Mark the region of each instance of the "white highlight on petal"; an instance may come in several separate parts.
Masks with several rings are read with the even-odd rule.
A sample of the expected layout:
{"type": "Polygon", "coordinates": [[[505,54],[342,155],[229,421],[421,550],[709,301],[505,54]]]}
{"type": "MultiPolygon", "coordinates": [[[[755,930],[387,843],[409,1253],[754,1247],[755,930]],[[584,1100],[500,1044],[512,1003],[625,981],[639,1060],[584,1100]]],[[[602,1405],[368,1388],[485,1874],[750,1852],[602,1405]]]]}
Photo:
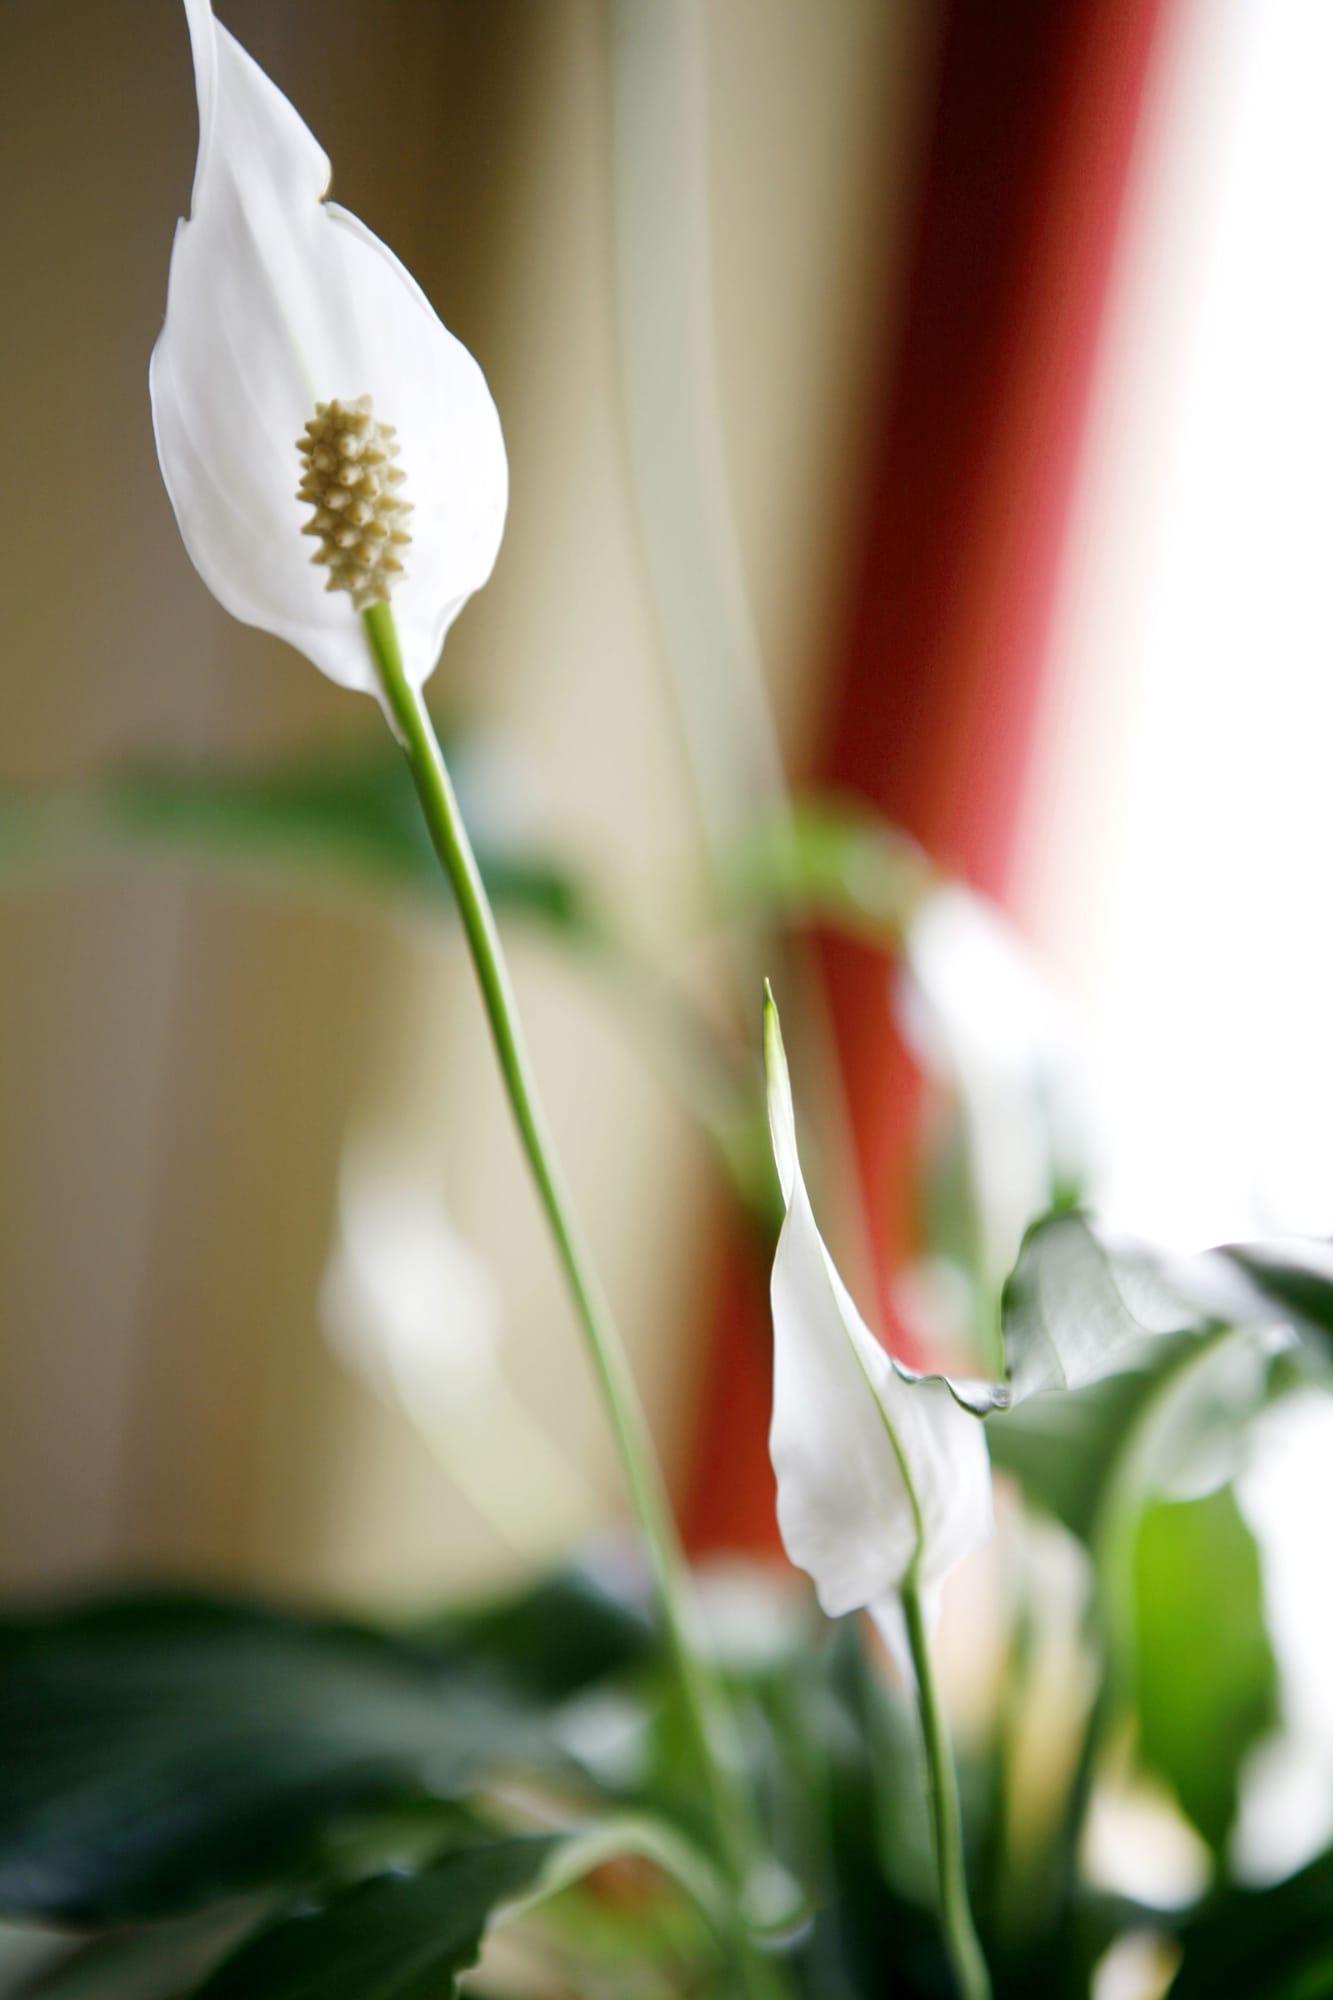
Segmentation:
{"type": "Polygon", "coordinates": [[[378,418],[398,427],[405,484],[414,504],[412,569],[394,589],[394,609],[408,680],[419,687],[433,669],[450,622],[491,571],[500,545],[507,503],[507,465],[498,417],[481,371],[467,350],[447,331],[406,269],[358,219],[326,200],[329,160],[285,97],[213,15],[209,0],[185,0],[199,99],[200,141],[189,220],[178,224],[172,253],[165,322],[149,365],[153,420],[162,472],[188,552],[208,587],[233,616],[287,639],[335,681],[371,692],[377,689],[368,645],[355,609],[343,593],[328,594],[301,532],[305,515],[294,491],[300,467],[293,443],[320,402],[371,395],[378,418]]]}
{"type": "Polygon", "coordinates": [[[777,1477],[779,1526],[789,1558],[812,1577],[822,1609],[833,1618],[869,1606],[892,1642],[895,1630],[894,1598],[905,1582],[915,1578],[928,1600],[952,1566],[989,1538],[993,1524],[988,1456],[980,1421],[960,1408],[943,1381],[904,1375],[865,1325],[832,1262],[818,1230],[800,1169],[788,1070],[776,1007],[769,995],[765,1008],[765,1048],[771,1140],[787,1209],[773,1266],[774,1396],[769,1448],[777,1477]]]}

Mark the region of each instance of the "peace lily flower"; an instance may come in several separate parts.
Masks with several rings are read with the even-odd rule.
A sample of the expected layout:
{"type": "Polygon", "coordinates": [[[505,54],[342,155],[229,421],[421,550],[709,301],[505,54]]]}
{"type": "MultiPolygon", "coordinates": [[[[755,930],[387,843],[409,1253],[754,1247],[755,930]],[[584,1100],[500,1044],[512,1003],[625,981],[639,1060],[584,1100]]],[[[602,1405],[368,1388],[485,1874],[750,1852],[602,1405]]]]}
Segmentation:
{"type": "Polygon", "coordinates": [[[777,1010],[770,992],[764,1005],[769,1127],[786,1210],[773,1265],[774,1389],[770,1450],[777,1479],[779,1527],[789,1558],[812,1577],[822,1609],[832,1618],[865,1607],[900,1658],[903,1650],[898,1598],[909,1587],[930,1601],[950,1568],[989,1538],[993,1522],[989,1466],[981,1422],[961,1407],[942,1379],[916,1377],[900,1369],[863,1321],[819,1234],[801,1172],[789,1076],[777,1010]]]}
{"type": "Polygon", "coordinates": [[[683,1560],[625,1349],[574,1222],[545,1121],[495,917],[422,690],[453,617],[492,571],[508,499],[506,460],[496,411],[477,365],[443,327],[406,270],[357,219],[324,200],[330,165],[290,104],[213,17],[209,0],[186,0],[199,101],[200,145],[189,220],[177,228],[165,321],[149,373],[159,460],[187,549],[205,581],[232,614],[290,641],[336,682],[377,694],[401,747],[436,854],[452,888],[524,1153],[565,1274],[652,1568],[679,1696],[727,1890],[728,1943],[742,1990],[756,1999],[773,1988],[742,1902],[755,1868],[755,1830],[738,1772],[718,1740],[715,1697],[694,1656],[683,1560]]]}
{"type": "Polygon", "coordinates": [[[171,260],[166,317],[149,366],[153,420],[161,469],[187,550],[208,587],[232,615],[287,640],[342,686],[378,692],[373,658],[359,612],[391,598],[408,686],[418,690],[435,665],[446,631],[469,596],[487,580],[499,549],[507,502],[507,465],[498,417],[481,371],[467,350],[447,331],[402,263],[354,216],[326,199],[330,162],[288,101],[201,0],[185,0],[199,104],[200,138],[189,220],[178,224],[171,260]]]}
{"type": "Polygon", "coordinates": [[[980,1275],[995,1295],[1010,1270],[1030,1222],[1087,1180],[1084,1109],[1069,1028],[1045,975],[1016,928],[982,897],[956,883],[921,898],[905,929],[902,960],[894,975],[893,997],[899,1025],[919,1064],[945,1095],[959,1121],[976,1214],[980,1275]]]}

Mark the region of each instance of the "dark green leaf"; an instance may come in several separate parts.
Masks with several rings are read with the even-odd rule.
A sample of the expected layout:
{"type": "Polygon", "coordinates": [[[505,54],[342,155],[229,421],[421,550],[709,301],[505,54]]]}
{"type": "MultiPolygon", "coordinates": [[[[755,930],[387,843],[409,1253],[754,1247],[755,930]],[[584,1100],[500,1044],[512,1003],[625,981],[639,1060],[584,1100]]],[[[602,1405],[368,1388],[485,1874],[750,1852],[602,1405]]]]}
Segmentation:
{"type": "Polygon", "coordinates": [[[533,1716],[475,1669],[350,1623],[295,1616],[242,1600],[159,1594],[4,1622],[0,1627],[0,1910],[94,1921],[152,1916],[207,1903],[297,1863],[327,1826],[344,1816],[416,1798],[448,1798],[468,1785],[487,1761],[521,1749],[533,1716]]]}
{"type": "Polygon", "coordinates": [[[1227,1246],[1220,1254],[1238,1268],[1278,1319],[1289,1322],[1314,1348],[1333,1358],[1333,1245],[1322,1239],[1293,1239],[1262,1243],[1227,1246]]]}
{"type": "Polygon", "coordinates": [[[1333,1850],[1270,1889],[1247,1891],[1228,1888],[1210,1901],[1182,1928],[1183,1964],[1170,1990],[1170,2000],[1213,2000],[1221,1993],[1238,2000],[1325,2000],[1333,1991],[1333,1850]]]}
{"type": "Polygon", "coordinates": [[[506,1840],[458,1852],[419,1872],[378,1876],[335,1895],[319,1906],[280,1921],[235,1952],[199,1990],[200,2000],[346,2000],[445,2000],[456,1991],[456,1975],[475,1964],[492,1911],[532,1890],[560,1842],[557,1836],[506,1840]]]}
{"type": "Polygon", "coordinates": [[[844,1622],[807,1685],[802,1721],[817,1734],[805,1751],[810,1778],[821,1789],[807,1802],[819,1811],[816,1826],[826,1843],[822,1867],[812,1868],[817,1908],[811,1935],[800,1955],[814,1996],[872,1996],[896,1992],[926,2000],[941,2000],[955,1990],[939,1941],[923,1764],[914,1717],[886,1687],[881,1670],[866,1654],[866,1636],[853,1619],[844,1622]]]}
{"type": "Polygon", "coordinates": [[[1140,1755],[1169,1784],[1186,1814],[1217,1853],[1222,1854],[1236,1813],[1240,1770],[1247,1753],[1276,1723],[1276,1671],[1265,1624],[1259,1554],[1230,1488],[1223,1488],[1202,1499],[1150,1505],[1138,1527],[1135,1567],[1136,1691],[1140,1755]]]}
{"type": "Polygon", "coordinates": [[[987,1438],[992,1464],[1017,1478],[1027,1498],[1085,1542],[1094,1539],[1102,1505],[1140,1420],[1198,1353],[1199,1342],[1194,1334],[1163,1338],[1152,1350],[1151,1362],[1073,1392],[1038,1397],[987,1420],[987,1438]]]}
{"type": "Polygon", "coordinates": [[[659,1656],[659,1636],[650,1611],[646,1582],[635,1567],[618,1577],[610,1564],[580,1563],[542,1579],[516,1595],[446,1614],[428,1628],[431,1638],[448,1651],[464,1656],[481,1670],[492,1671],[512,1687],[547,1704],[565,1700],[601,1680],[633,1672],[659,1656]]]}

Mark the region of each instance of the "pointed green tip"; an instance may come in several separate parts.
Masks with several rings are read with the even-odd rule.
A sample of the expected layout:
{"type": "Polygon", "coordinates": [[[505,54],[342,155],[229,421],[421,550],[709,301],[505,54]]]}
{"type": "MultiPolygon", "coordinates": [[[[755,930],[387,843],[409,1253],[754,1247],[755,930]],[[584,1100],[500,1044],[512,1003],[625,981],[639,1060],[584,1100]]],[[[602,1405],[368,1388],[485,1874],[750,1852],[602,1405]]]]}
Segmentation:
{"type": "Polygon", "coordinates": [[[765,1063],[771,1075],[775,1069],[785,1069],[785,1054],[778,1011],[770,981],[764,980],[763,1032],[765,1063]]]}

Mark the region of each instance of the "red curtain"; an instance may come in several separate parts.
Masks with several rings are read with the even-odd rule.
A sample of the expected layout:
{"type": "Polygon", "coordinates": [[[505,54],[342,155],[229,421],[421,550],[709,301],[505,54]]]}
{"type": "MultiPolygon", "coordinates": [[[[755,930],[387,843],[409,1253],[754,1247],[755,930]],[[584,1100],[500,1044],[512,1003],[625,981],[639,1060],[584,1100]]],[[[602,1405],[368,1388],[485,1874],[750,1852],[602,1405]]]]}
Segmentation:
{"type": "MultiPolygon", "coordinates": [[[[951,0],[944,26],[910,259],[895,352],[886,366],[862,525],[849,579],[847,616],[828,667],[832,701],[827,752],[817,779],[859,794],[918,837],[931,853],[994,895],[1004,892],[1090,384],[1151,59],[1170,0],[951,0]]],[[[768,1407],[766,1279],[746,1245],[728,1249],[700,1416],[685,1528],[695,1549],[767,1546],[773,1539],[773,1487],[764,1444],[768,1407]]],[[[886,1281],[908,1245],[913,1072],[890,1027],[883,955],[831,937],[820,943],[838,1049],[847,1082],[860,1184],[877,1256],[882,1324],[890,1329],[886,1281]]]]}

